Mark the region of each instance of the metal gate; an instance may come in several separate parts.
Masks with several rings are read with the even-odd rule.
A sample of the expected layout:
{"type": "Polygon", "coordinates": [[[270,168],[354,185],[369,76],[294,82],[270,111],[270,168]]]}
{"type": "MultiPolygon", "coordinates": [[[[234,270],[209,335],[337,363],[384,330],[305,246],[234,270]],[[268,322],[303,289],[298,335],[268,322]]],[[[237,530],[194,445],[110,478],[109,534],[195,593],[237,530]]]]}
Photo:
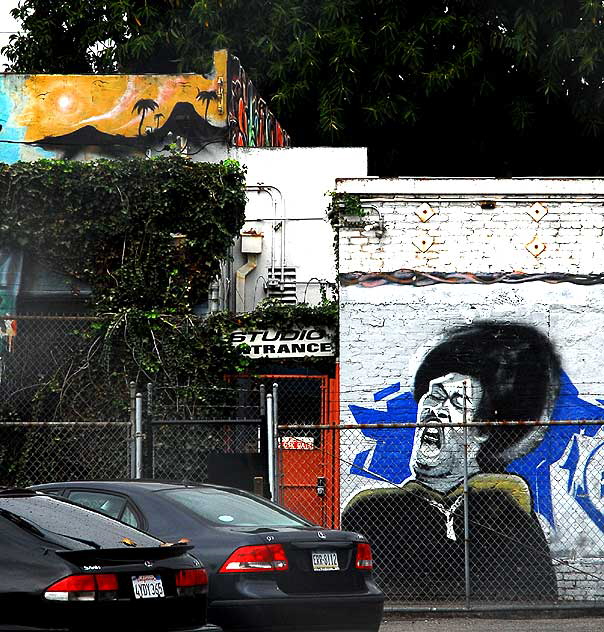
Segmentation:
{"type": "Polygon", "coordinates": [[[338,396],[336,379],[323,375],[318,376],[273,374],[232,379],[223,389],[215,389],[202,401],[190,401],[185,392],[172,388],[148,388],[143,434],[145,438],[143,476],[159,479],[207,482],[229,485],[263,494],[322,526],[335,527],[339,526],[339,499],[338,432],[321,428],[337,419],[338,396]],[[317,427],[309,431],[292,433],[287,430],[288,424],[309,424],[317,427]]]}
{"type": "Polygon", "coordinates": [[[265,410],[262,404],[264,397],[259,383],[244,379],[227,385],[223,388],[214,388],[194,397],[186,388],[148,386],[146,396],[147,403],[144,424],[144,442],[143,475],[154,479],[205,482],[235,486],[242,489],[264,493],[258,486],[258,480],[267,481],[265,427],[265,410]]]}
{"type": "Polygon", "coordinates": [[[269,375],[262,378],[272,385],[275,395],[275,429],[277,501],[284,506],[302,515],[315,524],[332,528],[339,527],[339,434],[337,430],[324,428],[338,419],[338,398],[337,377],[300,375],[269,375]],[[315,427],[303,429],[290,430],[289,426],[306,424],[315,427]]]}

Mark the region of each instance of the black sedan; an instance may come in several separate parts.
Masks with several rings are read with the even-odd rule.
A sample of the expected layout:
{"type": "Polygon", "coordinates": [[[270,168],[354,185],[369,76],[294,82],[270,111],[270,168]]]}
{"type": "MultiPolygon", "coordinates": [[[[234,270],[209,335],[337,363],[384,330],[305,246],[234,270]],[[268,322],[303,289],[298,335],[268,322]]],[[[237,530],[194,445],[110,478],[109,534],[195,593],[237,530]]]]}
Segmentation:
{"type": "Polygon", "coordinates": [[[196,630],[206,622],[207,591],[207,574],[200,562],[188,553],[189,547],[183,544],[165,545],[159,540],[118,521],[65,500],[26,490],[3,488],[0,492],[0,629],[29,630],[33,629],[72,630],[103,630],[116,629],[138,631],[196,630]]]}
{"type": "Polygon", "coordinates": [[[205,565],[210,576],[208,620],[226,630],[269,631],[281,630],[326,631],[377,631],[380,625],[384,596],[373,582],[370,546],[363,536],[350,532],[322,529],[270,501],[236,489],[210,485],[190,485],[143,481],[57,483],[34,486],[39,490],[62,495],[75,502],[92,507],[145,530],[162,539],[172,540],[187,537],[195,547],[193,552],[205,565]]]}

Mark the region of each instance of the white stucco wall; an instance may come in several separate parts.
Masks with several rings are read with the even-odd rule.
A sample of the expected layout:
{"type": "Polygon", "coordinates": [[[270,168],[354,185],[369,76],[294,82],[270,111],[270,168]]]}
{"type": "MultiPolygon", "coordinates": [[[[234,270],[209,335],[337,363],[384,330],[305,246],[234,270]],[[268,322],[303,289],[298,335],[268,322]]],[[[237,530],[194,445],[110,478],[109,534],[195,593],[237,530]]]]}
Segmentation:
{"type": "MultiPolygon", "coordinates": [[[[273,199],[266,191],[249,190],[244,230],[254,229],[264,234],[263,252],[258,256],[256,269],[247,276],[245,306],[248,311],[265,297],[264,285],[272,259],[278,268],[284,260],[285,267],[296,267],[297,301],[316,302],[320,300],[320,283],[335,284],[336,278],[332,228],[327,219],[326,210],[330,200],[328,193],[334,190],[336,177],[364,177],[367,172],[367,154],[365,148],[300,147],[296,148],[241,148],[229,150],[229,156],[247,167],[247,185],[254,188],[260,183],[272,189],[273,199]],[[275,213],[286,221],[274,221],[275,213]],[[282,259],[282,238],[283,230],[285,235],[282,259]],[[277,203],[276,212],[272,199],[277,203]]],[[[244,264],[245,260],[236,243],[234,256],[233,271],[244,264]]]]}

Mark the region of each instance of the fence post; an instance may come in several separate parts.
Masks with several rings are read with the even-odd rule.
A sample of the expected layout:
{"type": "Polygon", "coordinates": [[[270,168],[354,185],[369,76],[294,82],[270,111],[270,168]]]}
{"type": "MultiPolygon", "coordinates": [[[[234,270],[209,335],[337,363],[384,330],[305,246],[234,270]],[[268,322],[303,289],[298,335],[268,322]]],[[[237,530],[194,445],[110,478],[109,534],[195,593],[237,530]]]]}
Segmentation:
{"type": "Polygon", "coordinates": [[[136,474],[135,467],[135,459],[136,449],[135,445],[136,421],[136,383],[132,380],[129,384],[130,402],[129,406],[130,410],[130,425],[128,435],[128,452],[129,470],[130,478],[134,479],[136,474]]]}
{"type": "Polygon", "coordinates": [[[266,413],[266,403],[265,399],[266,393],[266,389],[264,384],[260,384],[259,388],[260,402],[260,417],[264,417],[266,413]]]}
{"type": "Polygon", "coordinates": [[[275,500],[274,479],[274,420],[273,395],[269,393],[266,396],[266,408],[267,430],[267,449],[268,471],[268,483],[270,499],[275,500]]]}
{"type": "Polygon", "coordinates": [[[266,423],[266,389],[264,384],[260,384],[259,390],[260,404],[260,416],[261,422],[258,428],[258,438],[257,436],[258,453],[262,455],[264,452],[264,438],[266,423]]]}
{"type": "Polygon", "coordinates": [[[149,382],[147,385],[147,391],[146,414],[143,421],[144,435],[143,466],[143,476],[147,478],[153,478],[153,444],[154,440],[152,423],[154,415],[153,410],[153,383],[149,382]]]}
{"type": "Polygon", "coordinates": [[[465,603],[466,609],[470,609],[471,589],[470,566],[470,538],[469,515],[469,497],[468,474],[468,439],[467,416],[467,383],[465,379],[463,382],[463,430],[464,462],[463,494],[464,502],[464,565],[465,587],[465,603]]]}
{"type": "Polygon", "coordinates": [[[142,393],[136,393],[136,408],[135,431],[135,478],[138,479],[142,478],[143,454],[143,439],[142,416],[142,393]]]}
{"type": "Polygon", "coordinates": [[[278,435],[278,425],[279,421],[278,412],[278,383],[273,383],[272,391],[273,399],[273,443],[273,491],[274,489],[273,501],[279,503],[281,499],[279,463],[279,457],[280,449],[278,435]]]}

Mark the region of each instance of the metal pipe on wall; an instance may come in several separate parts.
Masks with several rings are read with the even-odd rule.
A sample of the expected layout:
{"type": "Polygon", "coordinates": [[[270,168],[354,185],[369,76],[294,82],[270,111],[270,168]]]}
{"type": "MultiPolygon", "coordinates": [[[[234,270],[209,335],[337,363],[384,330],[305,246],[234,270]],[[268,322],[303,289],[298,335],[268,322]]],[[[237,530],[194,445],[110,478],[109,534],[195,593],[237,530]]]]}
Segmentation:
{"type": "Polygon", "coordinates": [[[245,299],[246,289],[245,291],[246,278],[249,273],[257,267],[257,255],[252,253],[247,253],[247,262],[236,271],[236,299],[235,310],[237,314],[245,311],[245,299]]]}
{"type": "Polygon", "coordinates": [[[275,278],[275,258],[274,254],[275,248],[275,233],[277,230],[277,221],[281,223],[280,233],[281,232],[280,264],[281,272],[281,283],[283,286],[285,278],[284,274],[285,262],[285,232],[287,219],[284,198],[282,192],[275,186],[258,183],[259,184],[246,187],[246,191],[254,191],[260,193],[266,193],[270,198],[273,205],[274,215],[272,219],[271,250],[271,260],[270,269],[272,278],[275,278]],[[281,212],[280,217],[278,211],[278,203],[281,207],[281,212]]]}
{"type": "Polygon", "coordinates": [[[220,300],[219,283],[217,278],[215,278],[210,285],[208,301],[208,309],[209,313],[214,313],[219,311],[220,307],[220,300]]]}

